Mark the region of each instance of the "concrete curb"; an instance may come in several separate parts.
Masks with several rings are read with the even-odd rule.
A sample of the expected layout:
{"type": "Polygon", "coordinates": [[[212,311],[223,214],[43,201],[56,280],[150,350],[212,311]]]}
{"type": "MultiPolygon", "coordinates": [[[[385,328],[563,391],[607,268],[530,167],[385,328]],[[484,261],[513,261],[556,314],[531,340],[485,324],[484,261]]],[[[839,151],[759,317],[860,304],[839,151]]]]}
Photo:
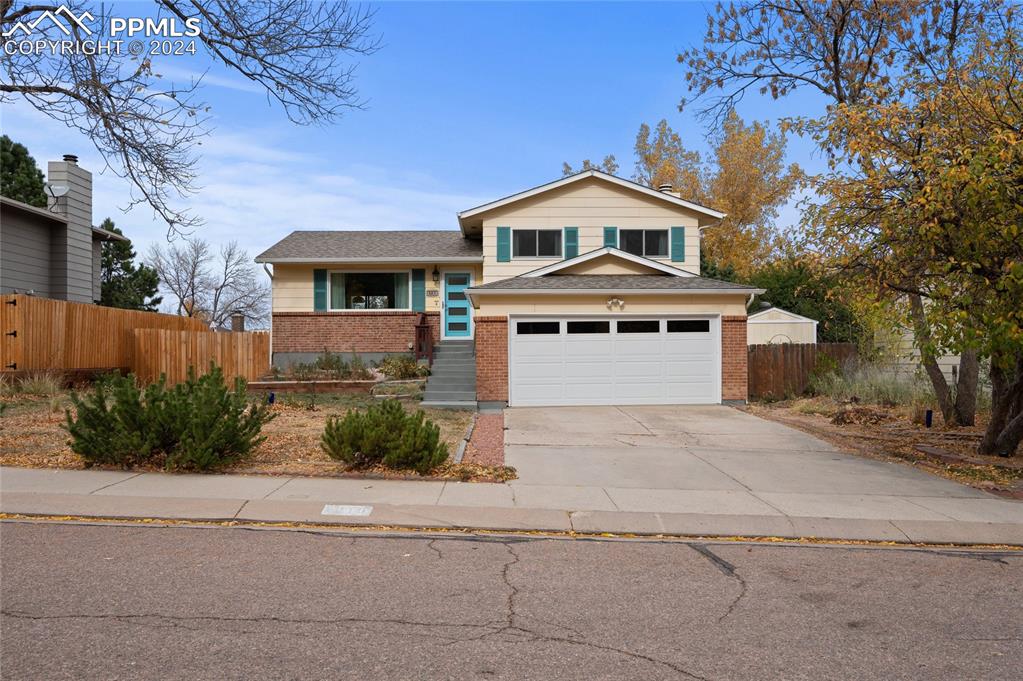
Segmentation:
{"type": "Polygon", "coordinates": [[[323,516],[324,501],[303,501],[226,499],[7,492],[0,501],[0,513],[22,516],[115,520],[142,519],[187,522],[292,523],[342,528],[379,527],[422,530],[503,531],[555,532],[564,534],[693,537],[764,538],[798,540],[877,542],[900,544],[985,545],[1023,546],[1023,524],[1007,523],[878,520],[773,516],[617,512],[456,506],[372,504],[369,516],[323,516]]]}
{"type": "Polygon", "coordinates": [[[465,450],[470,440],[477,421],[478,412],[474,411],[470,423],[464,436],[457,446],[454,458],[455,463],[461,463],[464,456],[465,450]]]}

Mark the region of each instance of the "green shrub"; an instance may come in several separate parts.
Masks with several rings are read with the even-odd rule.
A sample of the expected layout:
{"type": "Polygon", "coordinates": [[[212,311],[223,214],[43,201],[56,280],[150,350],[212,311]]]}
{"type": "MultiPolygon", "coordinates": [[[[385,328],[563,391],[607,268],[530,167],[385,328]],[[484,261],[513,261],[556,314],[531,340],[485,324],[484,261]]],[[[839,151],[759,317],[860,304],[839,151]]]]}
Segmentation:
{"type": "Polygon", "coordinates": [[[377,368],[386,376],[391,379],[400,380],[419,378],[429,375],[429,369],[425,366],[419,364],[411,355],[399,354],[393,355],[388,355],[380,361],[377,368]]]}
{"type": "Polygon", "coordinates": [[[66,414],[66,428],[71,436],[71,448],[92,464],[111,464],[125,467],[162,462],[168,470],[206,470],[237,461],[263,440],[260,434],[262,426],[274,417],[265,405],[250,403],[246,395],[244,381],[237,379],[233,388],[227,386],[221,369],[211,363],[209,372],[197,378],[191,369],[187,380],[169,389],[163,377],[140,391],[131,375],[97,383],[92,392],[82,397],[71,394],[76,416],[69,409],[66,414]]]}
{"type": "Polygon", "coordinates": [[[350,371],[349,365],[342,358],[339,354],[330,352],[325,347],[323,353],[315,360],[315,368],[328,373],[336,379],[341,379],[348,375],[350,371]]]}
{"type": "Polygon", "coordinates": [[[360,355],[353,348],[352,353],[352,359],[349,366],[349,377],[353,380],[369,380],[373,378],[373,374],[360,355]]]}
{"type": "Polygon", "coordinates": [[[342,461],[356,467],[381,464],[394,468],[411,468],[420,473],[426,473],[447,459],[448,451],[446,444],[441,441],[439,427],[425,418],[422,411],[408,415],[398,400],[385,400],[367,408],[364,413],[354,409],[341,418],[332,417],[328,421],[322,437],[321,445],[325,453],[333,459],[342,461]]]}

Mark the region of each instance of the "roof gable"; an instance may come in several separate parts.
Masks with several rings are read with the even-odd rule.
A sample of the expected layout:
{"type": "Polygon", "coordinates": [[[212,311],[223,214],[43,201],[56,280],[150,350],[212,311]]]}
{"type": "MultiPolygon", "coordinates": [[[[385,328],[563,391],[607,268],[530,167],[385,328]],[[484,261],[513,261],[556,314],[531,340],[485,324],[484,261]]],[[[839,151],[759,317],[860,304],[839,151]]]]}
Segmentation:
{"type": "Polygon", "coordinates": [[[792,322],[817,323],[817,321],[777,307],[772,307],[748,316],[748,322],[754,323],[785,322],[792,322]]]}
{"type": "Polygon", "coordinates": [[[698,214],[702,225],[725,217],[725,213],[679,198],[673,194],[656,190],[641,184],[596,170],[590,169],[477,206],[458,213],[459,224],[463,232],[479,227],[483,214],[586,180],[594,179],[643,196],[648,199],[665,203],[675,208],[698,214]]]}
{"type": "MultiPolygon", "coordinates": [[[[651,259],[629,253],[613,247],[603,247],[566,260],[530,271],[518,276],[530,278],[562,273],[569,274],[566,270],[572,269],[571,274],[585,274],[580,266],[586,264],[596,264],[595,261],[619,260],[630,265],[637,265],[646,270],[648,274],[681,277],[695,277],[696,275],[651,259]]],[[[636,267],[626,267],[635,273],[636,267]]]]}

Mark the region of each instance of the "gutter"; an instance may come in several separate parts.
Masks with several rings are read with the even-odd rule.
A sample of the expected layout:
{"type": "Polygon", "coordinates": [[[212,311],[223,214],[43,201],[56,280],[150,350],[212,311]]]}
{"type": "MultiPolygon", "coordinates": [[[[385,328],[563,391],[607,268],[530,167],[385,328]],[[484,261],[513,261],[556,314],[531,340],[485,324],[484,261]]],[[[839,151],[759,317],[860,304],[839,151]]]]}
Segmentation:
{"type": "Polygon", "coordinates": [[[751,300],[753,296],[765,293],[766,289],[681,289],[677,288],[667,289],[480,289],[470,289],[464,291],[472,302],[475,296],[490,295],[628,295],[636,294],[649,295],[749,295],[751,300]]]}
{"type": "Polygon", "coordinates": [[[254,262],[264,264],[273,264],[277,263],[286,264],[307,264],[311,265],[324,264],[363,264],[414,263],[435,264],[458,263],[483,263],[483,256],[428,256],[402,257],[395,257],[385,258],[381,257],[361,258],[256,258],[254,262]]]}

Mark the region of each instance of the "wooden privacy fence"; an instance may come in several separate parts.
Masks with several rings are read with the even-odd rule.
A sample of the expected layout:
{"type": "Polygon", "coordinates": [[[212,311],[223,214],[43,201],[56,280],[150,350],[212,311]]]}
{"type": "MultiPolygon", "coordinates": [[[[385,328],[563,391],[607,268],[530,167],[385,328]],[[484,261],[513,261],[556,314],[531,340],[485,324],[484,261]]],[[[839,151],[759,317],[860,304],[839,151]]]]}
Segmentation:
{"type": "Polygon", "coordinates": [[[222,366],[227,377],[242,376],[249,381],[269,372],[269,334],[263,333],[210,332],[203,320],[157,313],[127,310],[20,295],[1,295],[0,304],[0,371],[72,371],[105,369],[129,371],[147,379],[154,379],[165,370],[171,383],[183,380],[190,364],[203,372],[212,358],[222,366]]]}
{"type": "Polygon", "coordinates": [[[194,366],[199,374],[205,373],[211,360],[223,368],[225,376],[229,379],[239,376],[251,382],[270,372],[270,334],[263,332],[241,332],[179,331],[156,329],[135,329],[134,334],[134,373],[145,381],[153,381],[165,373],[169,383],[176,383],[186,379],[189,366],[194,366]]]}
{"type": "Polygon", "coordinates": [[[856,344],[850,343],[822,343],[820,344],[786,344],[752,345],[748,347],[748,390],[750,399],[772,398],[779,399],[804,393],[808,388],[811,375],[818,363],[819,355],[828,356],[838,367],[857,356],[856,344]]]}
{"type": "Polygon", "coordinates": [[[94,369],[131,369],[134,365],[133,359],[134,345],[133,331],[137,328],[150,328],[201,331],[207,326],[199,319],[148,312],[128,310],[21,295],[2,295],[0,299],[0,324],[2,331],[0,350],[3,370],[71,370],[94,369]]]}

